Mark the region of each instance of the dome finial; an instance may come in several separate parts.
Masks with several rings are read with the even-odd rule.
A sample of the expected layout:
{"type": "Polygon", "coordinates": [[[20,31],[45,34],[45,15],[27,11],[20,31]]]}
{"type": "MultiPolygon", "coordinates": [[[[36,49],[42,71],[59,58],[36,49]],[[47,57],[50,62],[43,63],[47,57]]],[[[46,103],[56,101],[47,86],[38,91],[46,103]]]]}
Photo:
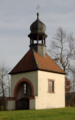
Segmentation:
{"type": "Polygon", "coordinates": [[[39,12],[38,11],[40,7],[38,4],[36,10],[37,8],[37,20],[39,20],[39,12]]]}
{"type": "Polygon", "coordinates": [[[39,13],[37,13],[37,18],[39,21],[39,13]]]}

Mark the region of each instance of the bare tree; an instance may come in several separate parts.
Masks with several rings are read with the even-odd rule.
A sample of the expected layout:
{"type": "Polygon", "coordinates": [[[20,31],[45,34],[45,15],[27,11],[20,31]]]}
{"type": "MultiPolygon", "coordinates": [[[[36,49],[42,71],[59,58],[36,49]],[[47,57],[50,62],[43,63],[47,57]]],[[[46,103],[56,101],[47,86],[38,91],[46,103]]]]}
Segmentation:
{"type": "Polygon", "coordinates": [[[0,66],[0,96],[2,96],[3,106],[5,111],[5,97],[8,96],[9,96],[10,87],[8,83],[9,83],[9,74],[8,76],[9,68],[4,64],[6,63],[2,63],[0,66]]]}
{"type": "Polygon", "coordinates": [[[60,27],[59,27],[56,32],[56,35],[53,37],[52,38],[51,45],[49,49],[48,48],[48,53],[49,51],[50,55],[57,64],[66,72],[68,69],[69,71],[69,67],[68,67],[71,61],[72,60],[75,53],[75,45],[74,47],[75,43],[75,40],[73,36],[73,34],[71,34],[67,35],[65,31],[60,27]]]}
{"type": "Polygon", "coordinates": [[[75,63],[74,61],[72,64],[69,64],[69,68],[71,72],[71,77],[72,75],[71,79],[72,77],[72,92],[75,92],[75,65],[74,67],[75,63]]]}

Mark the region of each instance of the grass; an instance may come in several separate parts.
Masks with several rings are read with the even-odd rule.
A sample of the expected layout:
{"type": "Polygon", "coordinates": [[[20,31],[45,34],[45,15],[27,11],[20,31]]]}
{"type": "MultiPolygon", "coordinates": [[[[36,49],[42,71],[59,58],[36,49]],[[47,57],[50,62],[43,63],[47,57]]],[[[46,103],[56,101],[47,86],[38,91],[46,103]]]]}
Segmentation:
{"type": "Polygon", "coordinates": [[[0,111],[0,120],[75,120],[75,108],[74,107],[70,107],[68,108],[64,108],[54,109],[40,110],[25,110],[11,111],[0,111]]]}

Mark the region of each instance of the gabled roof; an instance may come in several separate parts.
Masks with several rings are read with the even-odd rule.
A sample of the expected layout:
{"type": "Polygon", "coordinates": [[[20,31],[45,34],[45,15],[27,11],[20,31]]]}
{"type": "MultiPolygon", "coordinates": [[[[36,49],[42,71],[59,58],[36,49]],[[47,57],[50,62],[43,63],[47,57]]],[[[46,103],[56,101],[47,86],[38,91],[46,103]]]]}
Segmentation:
{"type": "Polygon", "coordinates": [[[53,72],[54,73],[65,74],[65,72],[51,59],[46,53],[46,57],[43,57],[38,54],[33,50],[29,50],[27,53],[19,62],[13,69],[9,74],[13,74],[22,73],[30,71],[40,70],[45,71],[53,72]]]}

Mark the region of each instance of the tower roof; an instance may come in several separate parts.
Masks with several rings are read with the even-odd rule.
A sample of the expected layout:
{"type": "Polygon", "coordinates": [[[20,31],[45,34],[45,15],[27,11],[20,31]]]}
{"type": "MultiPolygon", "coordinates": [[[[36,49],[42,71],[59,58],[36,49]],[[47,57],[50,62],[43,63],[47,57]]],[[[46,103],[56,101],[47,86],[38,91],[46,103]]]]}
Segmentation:
{"type": "Polygon", "coordinates": [[[54,73],[65,74],[65,72],[51,59],[46,53],[46,57],[43,57],[38,54],[33,50],[29,50],[27,53],[19,62],[13,69],[9,74],[15,74],[28,72],[33,71],[39,70],[44,71],[53,72],[54,73]]]}
{"type": "Polygon", "coordinates": [[[37,20],[32,23],[30,27],[31,33],[44,33],[46,29],[46,27],[44,23],[39,20],[39,13],[37,13],[37,20]]]}

